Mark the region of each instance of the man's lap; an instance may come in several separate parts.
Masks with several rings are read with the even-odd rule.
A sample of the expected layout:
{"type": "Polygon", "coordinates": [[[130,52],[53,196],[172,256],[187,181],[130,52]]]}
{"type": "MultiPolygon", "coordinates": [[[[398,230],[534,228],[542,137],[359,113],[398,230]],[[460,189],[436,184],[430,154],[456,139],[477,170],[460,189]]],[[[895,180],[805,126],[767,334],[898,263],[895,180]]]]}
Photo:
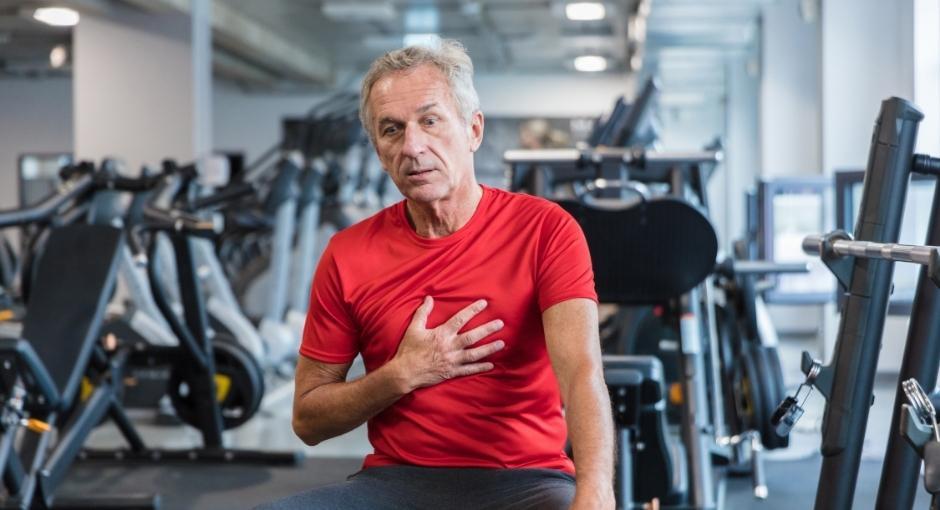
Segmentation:
{"type": "Polygon", "coordinates": [[[563,510],[569,506],[574,496],[574,478],[560,471],[540,469],[427,468],[412,466],[384,466],[364,470],[349,477],[346,481],[314,489],[258,507],[256,510],[282,510],[305,509],[331,510],[336,509],[352,510],[365,509],[374,510],[407,508],[437,510],[447,509],[534,510],[563,510]]]}

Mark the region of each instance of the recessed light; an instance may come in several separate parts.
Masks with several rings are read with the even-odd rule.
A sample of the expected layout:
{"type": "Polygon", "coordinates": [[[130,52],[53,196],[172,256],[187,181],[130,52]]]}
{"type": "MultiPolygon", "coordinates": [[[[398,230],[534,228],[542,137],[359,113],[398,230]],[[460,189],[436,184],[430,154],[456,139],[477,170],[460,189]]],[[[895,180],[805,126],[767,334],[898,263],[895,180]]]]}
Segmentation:
{"type": "Polygon", "coordinates": [[[43,7],[35,9],[32,17],[36,20],[52,26],[65,27],[73,26],[77,25],[80,19],[79,13],[73,9],[60,7],[43,7]]]}
{"type": "Polygon", "coordinates": [[[595,2],[577,2],[567,4],[565,8],[566,17],[571,20],[578,21],[592,21],[604,19],[606,13],[604,4],[595,2]]]}
{"type": "Polygon", "coordinates": [[[577,71],[584,72],[600,72],[607,69],[607,61],[605,57],[594,55],[586,55],[582,56],[576,57],[574,61],[574,66],[577,71]]]}
{"type": "Polygon", "coordinates": [[[68,47],[64,44],[57,44],[50,52],[49,59],[51,67],[58,69],[63,67],[68,61],[68,47]]]}

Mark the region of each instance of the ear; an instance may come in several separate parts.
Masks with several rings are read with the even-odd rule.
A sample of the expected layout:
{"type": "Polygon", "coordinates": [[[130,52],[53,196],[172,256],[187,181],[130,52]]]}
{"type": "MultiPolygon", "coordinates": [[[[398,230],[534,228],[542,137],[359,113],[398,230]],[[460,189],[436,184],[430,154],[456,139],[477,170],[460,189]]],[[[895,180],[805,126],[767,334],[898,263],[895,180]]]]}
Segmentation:
{"type": "Polygon", "coordinates": [[[477,110],[473,115],[471,119],[470,124],[468,127],[469,142],[471,152],[475,152],[479,148],[482,143],[484,128],[484,117],[481,111],[477,110]]]}

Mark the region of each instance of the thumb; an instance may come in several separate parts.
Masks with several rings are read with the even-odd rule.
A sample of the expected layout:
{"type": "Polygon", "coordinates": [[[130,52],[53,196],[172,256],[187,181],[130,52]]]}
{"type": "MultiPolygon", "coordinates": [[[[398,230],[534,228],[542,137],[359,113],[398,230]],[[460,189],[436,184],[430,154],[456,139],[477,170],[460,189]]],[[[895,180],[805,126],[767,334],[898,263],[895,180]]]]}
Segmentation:
{"type": "Polygon", "coordinates": [[[419,327],[422,329],[426,329],[427,320],[433,308],[433,298],[430,296],[426,296],[420,306],[415,311],[411,324],[412,327],[419,327]]]}

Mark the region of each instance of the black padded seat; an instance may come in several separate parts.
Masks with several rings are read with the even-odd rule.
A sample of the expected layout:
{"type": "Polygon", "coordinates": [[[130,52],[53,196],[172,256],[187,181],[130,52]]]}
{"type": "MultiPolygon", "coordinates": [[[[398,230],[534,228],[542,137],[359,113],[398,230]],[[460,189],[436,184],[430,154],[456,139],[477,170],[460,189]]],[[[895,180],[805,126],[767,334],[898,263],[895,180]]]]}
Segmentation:
{"type": "MultiPolygon", "coordinates": [[[[634,371],[642,376],[642,386],[641,403],[645,405],[654,405],[662,401],[665,395],[664,391],[664,371],[662,362],[654,356],[640,355],[602,355],[606,381],[606,373],[618,371],[634,371]]],[[[608,386],[614,386],[614,381],[608,380],[608,386]]]]}
{"type": "Polygon", "coordinates": [[[115,283],[119,251],[123,242],[122,230],[108,226],[77,224],[51,230],[40,259],[23,326],[22,337],[28,341],[51,377],[60,397],[58,408],[64,409],[73,403],[99,334],[104,312],[115,283]]]}
{"type": "Polygon", "coordinates": [[[701,282],[714,270],[718,248],[717,235],[710,221],[699,209],[687,202],[673,197],[657,197],[646,201],[642,201],[623,207],[603,207],[572,200],[565,200],[557,202],[577,220],[587,239],[594,269],[596,289],[601,302],[623,304],[658,304],[686,293],[701,282]]]}

